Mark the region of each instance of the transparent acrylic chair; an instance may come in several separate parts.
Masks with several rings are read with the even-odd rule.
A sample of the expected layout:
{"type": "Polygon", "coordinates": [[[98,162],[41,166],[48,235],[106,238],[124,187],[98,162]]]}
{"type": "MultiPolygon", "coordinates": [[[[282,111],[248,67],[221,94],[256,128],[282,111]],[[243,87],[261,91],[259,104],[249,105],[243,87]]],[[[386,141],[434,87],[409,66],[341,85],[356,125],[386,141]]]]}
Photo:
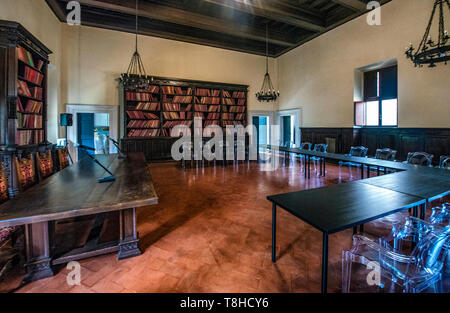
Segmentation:
{"type": "MultiPolygon", "coordinates": [[[[354,235],[354,243],[352,249],[348,251],[343,251],[342,266],[342,292],[350,292],[352,283],[353,267],[361,265],[366,268],[366,273],[368,265],[377,265],[379,269],[379,276],[380,280],[375,287],[375,291],[382,292],[404,292],[408,293],[429,292],[441,292],[442,288],[442,277],[444,265],[447,259],[448,253],[448,246],[450,238],[450,227],[446,227],[440,232],[431,231],[418,241],[411,254],[402,254],[388,248],[383,247],[382,245],[366,237],[359,235],[354,235]]],[[[359,286],[369,285],[369,280],[367,279],[359,286]]],[[[368,278],[364,275],[357,278],[368,278]]]]}
{"type": "MultiPolygon", "coordinates": [[[[359,147],[351,147],[349,154],[347,154],[347,156],[356,157],[367,157],[368,148],[361,146],[357,146],[359,147]]],[[[361,167],[361,165],[356,163],[351,162],[347,162],[339,161],[339,166],[341,170],[342,166],[348,166],[349,168],[350,177],[352,177],[352,167],[361,167]]]]}
{"type": "MultiPolygon", "coordinates": [[[[313,150],[315,152],[327,153],[328,145],[326,144],[315,144],[313,150]]],[[[314,166],[314,171],[319,175],[318,171],[317,169],[321,160],[321,158],[317,157],[311,157],[312,162],[313,160],[314,166]]]]}
{"type": "MultiPolygon", "coordinates": [[[[304,150],[311,151],[312,145],[312,143],[308,142],[303,142],[305,143],[301,143],[299,148],[302,150],[304,150]]],[[[304,169],[305,157],[304,155],[300,155],[297,157],[299,157],[301,165],[301,170],[303,170],[304,169]]]]}
{"type": "Polygon", "coordinates": [[[450,156],[441,156],[440,159],[439,167],[445,169],[450,169],[450,156]]]}
{"type": "MultiPolygon", "coordinates": [[[[378,149],[376,150],[375,159],[382,160],[391,161],[395,161],[395,159],[397,152],[398,151],[394,150],[388,148],[384,148],[382,149],[378,149]]],[[[380,171],[384,171],[386,174],[389,170],[388,169],[381,167],[377,170],[380,171]]]]}
{"type": "Polygon", "coordinates": [[[429,154],[425,152],[411,152],[407,154],[407,159],[404,163],[416,165],[426,166],[430,167],[432,165],[432,161],[434,157],[432,154],[429,154]]]}

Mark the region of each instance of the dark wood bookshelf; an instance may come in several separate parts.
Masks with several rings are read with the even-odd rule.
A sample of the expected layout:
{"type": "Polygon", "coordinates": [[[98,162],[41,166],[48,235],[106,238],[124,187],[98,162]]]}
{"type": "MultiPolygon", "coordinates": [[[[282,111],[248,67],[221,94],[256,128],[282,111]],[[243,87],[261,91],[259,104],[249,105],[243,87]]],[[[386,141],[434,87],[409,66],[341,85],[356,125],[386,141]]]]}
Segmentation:
{"type": "MultiPolygon", "coordinates": [[[[241,92],[244,97],[244,105],[239,107],[244,107],[244,120],[234,120],[232,125],[241,123],[246,127],[247,121],[247,100],[248,86],[232,84],[202,81],[189,80],[158,77],[153,77],[152,86],[158,87],[158,92],[152,93],[154,102],[159,102],[159,110],[151,110],[135,109],[139,102],[151,103],[151,101],[136,100],[126,96],[128,92],[140,92],[140,90],[129,90],[122,87],[123,95],[122,111],[123,121],[122,120],[123,130],[121,144],[123,149],[130,152],[144,152],[149,160],[165,160],[170,159],[170,154],[172,143],[179,138],[171,137],[171,132],[174,126],[179,122],[183,122],[187,123],[191,130],[191,134],[194,134],[194,119],[197,113],[203,113],[203,119],[202,128],[204,128],[213,122],[220,127],[224,127],[224,135],[226,126],[223,121],[223,113],[229,113],[222,111],[224,99],[224,93],[229,92],[232,98],[234,92],[241,92]],[[151,113],[157,115],[160,122],[159,128],[149,128],[129,127],[130,120],[139,120],[143,121],[151,119],[145,118],[130,118],[127,111],[135,111],[145,113],[151,113]],[[160,130],[152,136],[148,136],[144,132],[142,136],[131,136],[130,131],[144,129],[160,130]],[[203,105],[205,110],[198,110],[198,105],[203,105]],[[192,97],[189,102],[181,97],[192,97]],[[213,112],[209,111],[213,107],[217,107],[217,110],[213,112]],[[216,113],[218,116],[210,116],[211,113],[216,113]],[[171,108],[170,105],[176,105],[171,108]]],[[[233,117],[236,117],[236,113],[233,113],[233,117]]]]}

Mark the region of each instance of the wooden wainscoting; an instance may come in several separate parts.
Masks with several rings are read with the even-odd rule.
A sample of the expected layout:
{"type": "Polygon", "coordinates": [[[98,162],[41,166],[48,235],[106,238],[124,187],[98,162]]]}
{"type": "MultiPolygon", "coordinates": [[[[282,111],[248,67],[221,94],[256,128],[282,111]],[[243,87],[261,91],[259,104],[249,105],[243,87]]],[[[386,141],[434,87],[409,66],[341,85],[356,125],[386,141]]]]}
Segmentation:
{"type": "Polygon", "coordinates": [[[336,139],[335,153],[348,153],[351,146],[357,146],[361,145],[369,148],[368,156],[374,156],[377,148],[390,148],[398,151],[397,156],[397,160],[405,160],[408,152],[423,151],[434,155],[433,163],[437,166],[441,155],[450,155],[450,128],[302,128],[302,142],[322,143],[326,143],[328,138],[336,139]]]}

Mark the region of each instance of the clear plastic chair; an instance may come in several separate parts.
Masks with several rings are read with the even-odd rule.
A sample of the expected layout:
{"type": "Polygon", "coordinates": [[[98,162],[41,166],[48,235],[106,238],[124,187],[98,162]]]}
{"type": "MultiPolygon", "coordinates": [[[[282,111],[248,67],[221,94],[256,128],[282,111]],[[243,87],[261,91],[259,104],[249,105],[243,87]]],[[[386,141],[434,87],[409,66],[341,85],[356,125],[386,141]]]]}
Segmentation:
{"type": "Polygon", "coordinates": [[[409,152],[407,156],[407,161],[406,159],[405,163],[414,165],[429,166],[429,168],[432,164],[432,161],[434,157],[434,156],[425,152],[409,152]]]}
{"type": "MultiPolygon", "coordinates": [[[[361,146],[357,146],[359,147],[351,147],[349,154],[347,154],[347,156],[356,157],[367,157],[368,148],[361,146]]],[[[359,164],[351,162],[347,162],[339,161],[339,165],[340,169],[342,166],[348,166],[349,168],[350,176],[352,176],[352,172],[351,167],[361,167],[361,164],[359,164]]]]}
{"type": "Polygon", "coordinates": [[[385,149],[377,149],[376,151],[375,158],[381,160],[391,161],[395,161],[395,159],[397,152],[398,151],[387,148],[383,148],[385,149]]]}
{"type": "MultiPolygon", "coordinates": [[[[302,150],[304,150],[311,151],[312,145],[312,143],[308,142],[303,142],[305,143],[301,143],[299,148],[302,150]]],[[[305,168],[304,167],[305,156],[304,155],[300,155],[297,157],[299,157],[301,165],[301,169],[305,168]]]]}
{"type": "Polygon", "coordinates": [[[440,207],[436,207],[432,208],[432,213],[430,217],[430,223],[443,227],[448,226],[450,222],[450,203],[445,203],[440,207]]]}
{"type": "Polygon", "coordinates": [[[450,156],[441,156],[440,159],[439,167],[445,169],[450,169],[450,156]]]}
{"type": "MultiPolygon", "coordinates": [[[[328,145],[326,144],[315,144],[313,150],[315,152],[327,153],[328,145]]],[[[313,160],[314,167],[314,171],[317,172],[317,169],[321,160],[321,158],[319,157],[311,157],[312,162],[313,160]]],[[[317,175],[319,175],[318,173],[317,175]]]]}
{"type": "MultiPolygon", "coordinates": [[[[441,292],[442,288],[442,275],[445,263],[447,259],[450,236],[450,227],[446,227],[441,231],[430,231],[420,240],[416,244],[411,254],[401,254],[392,249],[387,248],[376,242],[366,237],[359,235],[354,235],[354,243],[352,249],[348,251],[343,251],[342,269],[342,292],[350,292],[352,283],[353,267],[360,266],[366,267],[366,273],[368,265],[378,264],[379,268],[379,276],[380,280],[376,286],[376,291],[417,293],[426,291],[441,292]]],[[[368,285],[367,281],[362,283],[368,285]]]]}

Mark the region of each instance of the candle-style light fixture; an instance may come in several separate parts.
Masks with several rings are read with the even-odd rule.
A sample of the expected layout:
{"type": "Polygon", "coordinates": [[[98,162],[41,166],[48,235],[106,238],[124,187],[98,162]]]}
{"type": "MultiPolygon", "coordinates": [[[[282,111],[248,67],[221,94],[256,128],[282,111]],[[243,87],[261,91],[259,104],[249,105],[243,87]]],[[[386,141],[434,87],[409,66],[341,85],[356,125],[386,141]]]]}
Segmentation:
{"type": "Polygon", "coordinates": [[[139,0],[136,0],[136,31],[135,50],[128,68],[127,73],[121,75],[121,81],[125,88],[132,89],[146,89],[150,85],[153,78],[147,76],[141,57],[138,51],[138,4],[139,0]]]}
{"type": "Polygon", "coordinates": [[[269,66],[269,53],[268,32],[268,22],[266,25],[266,72],[261,90],[255,94],[259,102],[271,102],[276,101],[279,96],[280,96],[280,92],[275,90],[270,77],[268,64],[269,66]]]}
{"type": "Polygon", "coordinates": [[[436,64],[444,62],[446,65],[450,58],[450,47],[448,30],[445,29],[444,12],[446,6],[450,10],[450,4],[449,0],[436,0],[433,9],[432,14],[427,27],[423,38],[418,48],[414,50],[413,44],[406,48],[406,53],[407,58],[411,59],[415,66],[421,67],[425,64],[428,64],[430,68],[436,67],[436,64]],[[439,10],[439,30],[437,42],[435,42],[430,34],[430,31],[432,27],[434,18],[437,10],[439,10]]]}

